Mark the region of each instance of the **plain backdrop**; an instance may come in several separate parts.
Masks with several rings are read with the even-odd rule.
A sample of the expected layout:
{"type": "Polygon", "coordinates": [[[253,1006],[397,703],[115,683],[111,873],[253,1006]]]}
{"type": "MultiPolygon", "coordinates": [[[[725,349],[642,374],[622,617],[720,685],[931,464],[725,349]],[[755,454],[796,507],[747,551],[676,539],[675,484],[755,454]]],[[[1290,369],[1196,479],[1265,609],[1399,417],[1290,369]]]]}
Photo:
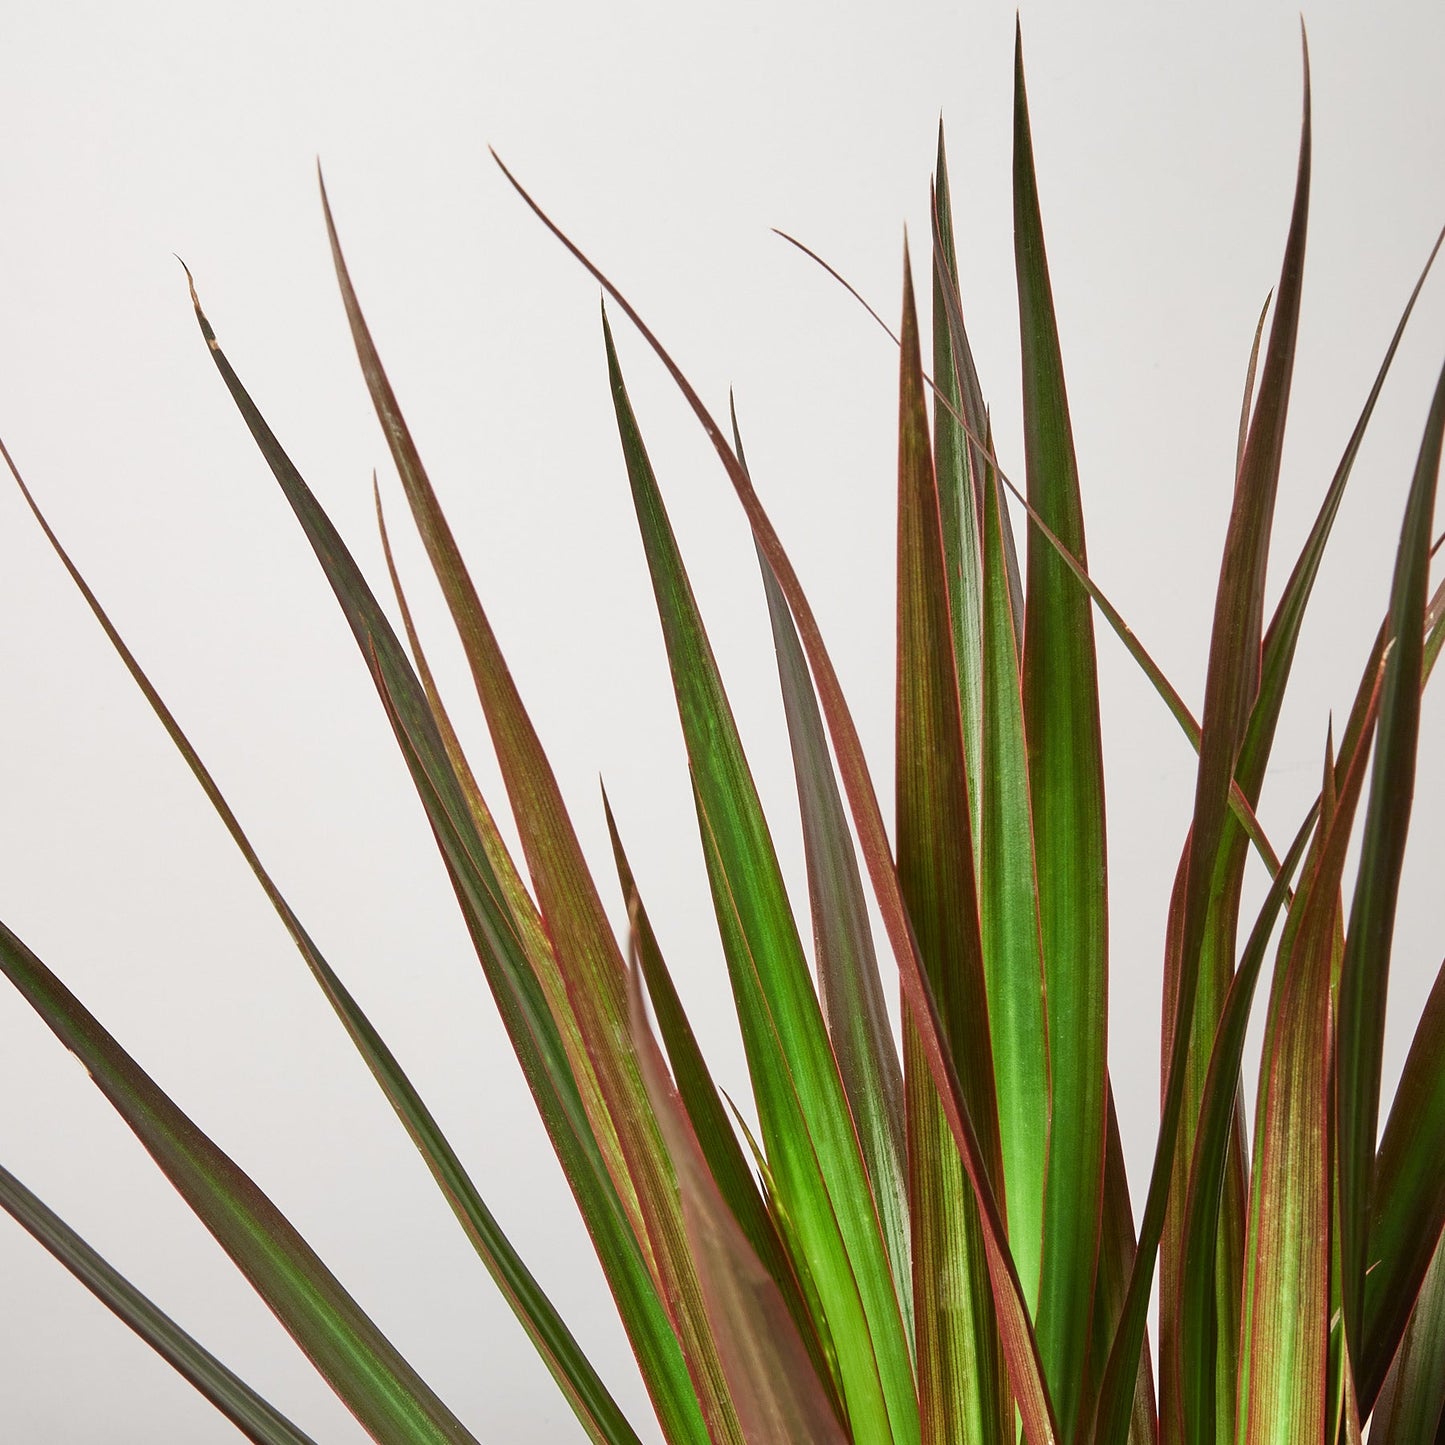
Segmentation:
{"type": "MultiPolygon", "coordinates": [[[[653,1427],[609,1302],[499,1025],[379,704],[319,571],[219,382],[196,330],[177,256],[185,258],[230,357],[377,585],[384,585],[368,488],[374,467],[404,535],[397,488],[353,358],[327,255],[314,175],[318,156],[372,329],[601,878],[611,878],[596,784],[605,779],[655,921],[723,1080],[747,1099],[666,675],[607,395],[596,287],[525,210],[487,156],[490,143],[632,297],[715,407],[735,385],[753,471],[828,635],[885,800],[891,796],[895,352],[853,300],[769,229],[780,226],[816,247],[889,317],[897,315],[904,225],[926,255],[927,188],[940,112],[948,126],[966,307],[1002,458],[1021,471],[1009,160],[1014,11],[1004,4],[710,4],[12,3],[0,28],[0,431],[61,535],[212,768],[291,901],[430,1100],[504,1224],[648,1438],[653,1427]]],[[[0,912],[277,1203],[483,1441],[582,1438],[239,858],[7,482],[0,486],[0,912]]],[[[1249,334],[1278,269],[1294,178],[1301,95],[1299,19],[1291,4],[1077,7],[1026,0],[1022,15],[1038,168],[1095,575],[1193,705],[1199,703],[1249,334]]],[[[1271,600],[1289,569],[1445,211],[1445,8],[1309,4],[1315,107],[1314,193],[1293,414],[1281,485],[1271,600]]],[[[61,1047],[8,988],[0,991],[0,1158],[188,1327],[321,1441],[357,1441],[357,1429],[61,1047]]],[[[1160,938],[1194,782],[1189,746],[1102,623],[1098,629],[1110,826],[1112,1064],[1137,1200],[1157,1127],[1160,938]]],[[[6,1440],[107,1445],[236,1439],[229,1426],[7,1219],[0,1219],[0,1429],[6,1440]]],[[[1384,605],[1403,500],[1445,340],[1445,277],[1429,284],[1357,467],[1318,586],[1263,803],[1267,827],[1286,838],[1317,786],[1328,715],[1346,708],[1384,605]]],[[[802,870],[781,710],[752,548],[724,475],[653,359],[623,326],[621,355],[793,884],[802,870]]],[[[1425,707],[1416,813],[1396,939],[1386,1083],[1391,1090],[1445,939],[1442,700],[1425,707]]],[[[490,797],[503,800],[461,667],[417,546],[399,546],[423,627],[490,797]]]]}

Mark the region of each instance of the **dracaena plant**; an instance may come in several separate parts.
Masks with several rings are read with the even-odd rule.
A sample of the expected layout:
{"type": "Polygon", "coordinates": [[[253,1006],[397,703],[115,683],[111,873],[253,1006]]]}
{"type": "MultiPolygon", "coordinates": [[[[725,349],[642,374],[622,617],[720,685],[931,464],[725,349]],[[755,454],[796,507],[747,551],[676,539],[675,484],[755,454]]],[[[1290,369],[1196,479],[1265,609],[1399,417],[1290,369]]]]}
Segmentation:
{"type": "MultiPolygon", "coordinates": [[[[677,698],[702,844],[756,1108],[756,1139],[729,1110],[689,1027],[609,808],[616,878],[595,878],[372,342],[327,207],[326,223],[354,345],[407,501],[460,635],[500,764],[523,856],[510,856],[442,705],[387,548],[402,637],[195,307],[208,351],[334,589],[413,779],[484,972],[601,1265],[669,1445],[969,1445],[1126,1445],[1358,1441],[1368,1421],[1374,1445],[1431,1445],[1445,1426],[1445,972],[1435,981],[1379,1144],[1382,1041],[1394,911],[1411,808],[1421,695],[1445,636],[1441,590],[1430,590],[1432,512],[1445,420],[1445,375],[1427,415],[1379,630],[1343,728],[1327,735],[1318,797],[1290,841],[1267,838],[1255,812],[1302,621],[1341,497],[1422,275],[1271,617],[1264,617],[1266,565],[1297,336],[1310,178],[1308,71],[1295,200],[1278,284],[1251,348],[1230,508],[1201,716],[1197,721],[1091,578],[1020,61],[1016,65],[1013,172],[1025,448],[1017,486],[994,454],[986,398],[965,334],[942,140],[931,199],[931,354],[925,362],[912,269],[906,262],[899,333],[896,738],[892,836],[817,620],[750,476],[737,428],[709,410],[632,306],[517,184],[518,191],[656,353],[703,427],[751,526],[770,613],[807,858],[808,917],[795,914],[603,314],[603,344],[621,444],[677,698]],[[1121,637],[1199,755],[1194,808],[1180,857],[1161,953],[1164,978],[1162,1119],[1137,1233],[1115,1116],[1106,1046],[1105,819],[1095,652],[1096,615],[1121,637]],[[1267,976],[1264,1050],[1251,1123],[1241,1087],[1245,1023],[1267,976]],[[1242,913],[1241,882],[1252,853],[1272,880],[1258,913],[1242,913]],[[624,898],[631,928],[618,938],[603,905],[611,888],[624,898]],[[1151,1351],[1145,1313],[1157,1282],[1160,1332],[1151,1351]],[[901,985],[901,1047],[884,999],[901,985]],[[1016,552],[1009,496],[1027,533],[1016,552]]],[[[365,1429],[387,1444],[473,1440],[256,1185],[204,1135],[19,938],[0,927],[2,968],[91,1076],[365,1429]]],[[[273,882],[206,768],[43,519],[46,534],[211,801],[590,1439],[624,1445],[639,1437],[498,1225],[398,1062],[273,882]]],[[[121,1277],[7,1173],[0,1200],[31,1232],[258,1442],[306,1438],[121,1277]]]]}

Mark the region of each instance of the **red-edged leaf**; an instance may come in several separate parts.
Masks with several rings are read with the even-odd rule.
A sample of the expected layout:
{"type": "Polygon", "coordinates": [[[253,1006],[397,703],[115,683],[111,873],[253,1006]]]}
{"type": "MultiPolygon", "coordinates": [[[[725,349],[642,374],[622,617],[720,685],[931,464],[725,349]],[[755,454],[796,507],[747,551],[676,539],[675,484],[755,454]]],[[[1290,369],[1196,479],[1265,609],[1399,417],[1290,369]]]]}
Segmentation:
{"type": "Polygon", "coordinates": [[[809,886],[820,1000],[860,1139],[907,1326],[913,1327],[912,1288],[902,1073],[884,998],[859,870],[807,665],[786,603],[765,559],[760,558],[798,787],[809,886]]]}
{"type": "Polygon", "coordinates": [[[658,1123],[666,1139],[678,1179],[683,1217],[727,1387],[747,1445],[780,1445],[785,1442],[849,1445],[849,1441],[773,1277],[757,1256],[718,1189],[647,1021],[638,964],[633,966],[630,984],[630,1027],[640,1067],[658,1123]]]}
{"type": "Polygon", "coordinates": [[[1376,1159],[1374,1196],[1364,1297],[1362,1346],[1357,1353],[1356,1378],[1362,1411],[1368,1412],[1375,1401],[1428,1267],[1432,1243],[1445,1227],[1445,1150],[1422,1148],[1422,1141],[1445,1140],[1445,966],[1442,962],[1412,1042],[1376,1159]]]}
{"type": "Polygon", "coordinates": [[[1432,1260],[1410,1315],[1409,1322],[1376,1405],[1371,1426],[1371,1445],[1437,1445],[1445,1425],[1445,1232],[1436,1239],[1432,1260]]]}
{"type": "Polygon", "coordinates": [[[621,308],[664,365],[711,442],[744,509],[758,545],[771,566],[793,614],[810,665],[868,871],[891,944],[898,959],[906,1004],[914,1021],[971,1185],[979,1199],[990,1273],[1012,1385],[1030,1445],[1050,1445],[1057,1433],[1026,1305],[1007,1248],[1003,1218],[986,1172],[985,1159],[967,1112],[958,1078],[945,1048],[939,1017],[917,954],[899,888],[886,829],[858,734],[819,628],[793,566],[745,471],[718,423],[674,361],[621,292],[549,218],[493,153],[504,174],[539,219],[621,308]]]}
{"type": "Polygon", "coordinates": [[[1389,647],[1377,745],[1339,987],[1338,1060],[1338,1115],[1342,1277],[1345,1333],[1359,1340],[1377,1131],[1386,995],[1397,897],[1413,798],[1423,665],[1424,619],[1429,588],[1429,544],[1445,424],[1445,373],[1442,369],[1429,415],[1406,508],[1394,574],[1388,622],[1389,647]]]}
{"type": "MultiPolygon", "coordinates": [[[[1027,551],[1022,691],[1044,971],[1051,1117],[1045,1187],[1041,1288],[1036,1318],[1041,1352],[1066,1440],[1082,1428],[1083,1370],[1091,1325],[1101,1222],[1105,1146],[1107,1042],[1107,897],[1103,770],[1091,601],[1061,558],[1032,530],[1027,551]]],[[[1023,71],[1021,31],[1016,33],[1013,173],[1016,269],[1018,280],[1027,488],[1031,504],[1080,564],[1087,567],[1078,477],[1040,213],[1023,71]]],[[[1132,1387],[1120,1387],[1125,1424],[1132,1387]]],[[[1137,1352],[1127,1368],[1130,1383],[1136,1371],[1137,1352]]]]}
{"type": "Polygon", "coordinates": [[[261,1189],[207,1136],[162,1091],[57,977],[4,925],[0,923],[0,969],[58,1038],[82,1063],[90,1077],[128,1125],[195,1214],[239,1268],[342,1401],[380,1445],[476,1445],[471,1435],[378,1329],[261,1189]]]}
{"type": "Polygon", "coordinates": [[[1258,687],[1265,571],[1296,343],[1307,223],[1311,145],[1308,58],[1305,52],[1304,107],[1295,198],[1257,403],[1235,487],[1218,588],[1206,683],[1198,772],[1180,929],[1178,976],[1164,1106],[1134,1272],[1098,1405],[1094,1445],[1120,1445],[1126,1429],[1132,1381],[1143,1336],[1155,1254],[1163,1224],[1188,1077],[1188,1057],[1216,857],[1226,828],[1236,755],[1258,687]]]}
{"type": "MultiPolygon", "coordinates": [[[[898,629],[895,766],[899,879],[920,954],[997,1194],[1003,1189],[988,997],[984,977],[960,696],[939,503],[928,430],[917,318],[906,246],[901,330],[898,489],[898,629]]],[[[997,1438],[1011,1417],[975,1204],[912,1022],[905,1022],[904,1047],[920,1409],[925,1442],[997,1438]]]]}
{"type": "Polygon", "coordinates": [[[1330,1156],[1335,1038],[1331,986],[1339,939],[1340,878],[1365,772],[1367,746],[1359,746],[1342,780],[1336,777],[1332,755],[1327,758],[1317,846],[1288,921],[1273,980],[1261,1068],[1246,1249],[1237,1433],[1262,1445],[1315,1445],[1324,1435],[1328,1406],[1333,1164],[1330,1156]]]}
{"type": "MultiPolygon", "coordinates": [[[[418,1149],[476,1250],[593,1439],[627,1445],[636,1436],[563,1322],[497,1224],[436,1121],[365,1014],[324,957],[268,873],[208,769],[47,522],[1,441],[0,450],[23,496],[55,552],[234,841],[334,1010],[418,1149]]],[[[423,663],[423,676],[436,713],[438,705],[423,663]]],[[[459,756],[447,724],[448,750],[459,756]]]]}
{"type": "Polygon", "coordinates": [[[551,954],[529,957],[451,762],[425,694],[397,638],[348,549],[230,365],[192,289],[197,322],[217,369],[322,567],[371,674],[435,836],[469,932],[501,1016],[597,1251],[650,1393],[669,1440],[701,1445],[707,1432],[680,1349],[592,1133],[549,998],[566,1000],[556,976],[545,989],[538,976],[551,954]]]}

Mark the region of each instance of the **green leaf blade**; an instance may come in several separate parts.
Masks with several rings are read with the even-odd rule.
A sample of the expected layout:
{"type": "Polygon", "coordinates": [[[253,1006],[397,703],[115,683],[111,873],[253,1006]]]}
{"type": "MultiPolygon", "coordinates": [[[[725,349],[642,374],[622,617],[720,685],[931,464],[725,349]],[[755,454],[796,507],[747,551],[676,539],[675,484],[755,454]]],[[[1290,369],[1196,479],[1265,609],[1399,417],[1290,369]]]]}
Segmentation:
{"type": "Polygon", "coordinates": [[[245,1437],[259,1445],[314,1445],[313,1441],[218,1360],[121,1275],[15,1177],[0,1166],[0,1204],[103,1303],[127,1324],[229,1419],[245,1437]]]}
{"type": "Polygon", "coordinates": [[[380,1445],[476,1445],[471,1435],[375,1326],[275,1206],[245,1173],[186,1117],[63,984],[6,926],[0,923],[0,968],[61,1041],[76,1057],[198,1217],[241,1270],[335,1392],[380,1445]]]}
{"type": "Polygon", "coordinates": [[[917,1404],[907,1340],[863,1161],[760,804],[621,376],[612,339],[604,317],[608,362],[624,456],[652,576],[690,762],[705,851],[771,1168],[793,1227],[798,1232],[827,1315],[827,1328],[840,1354],[840,1384],[854,1434],[911,1445],[918,1439],[917,1404]]]}
{"type": "Polygon", "coordinates": [[[1445,966],[1442,962],[1416,1030],[1387,1122],[1375,1164],[1375,1186],[1364,1293],[1363,1326],[1356,1372],[1361,1409],[1368,1411],[1377,1398],[1429,1263],[1431,1243],[1445,1228],[1445,1156],[1419,1147],[1419,1141],[1445,1138],[1445,966]]]}
{"type": "MultiPolygon", "coordinates": [[[[923,963],[996,1192],[1002,1192],[1003,1171],[978,904],[959,680],[956,670],[938,490],[931,454],[911,270],[905,250],[899,416],[898,607],[896,762],[898,877],[923,963]]],[[[920,1407],[925,1441],[1001,1437],[1011,1418],[977,1208],[912,1024],[904,1030],[920,1407]]]]}
{"type": "Polygon", "coordinates": [[[1429,413],[1406,508],[1396,562],[1387,624],[1389,641],[1375,759],[1339,987],[1338,1108],[1342,1275],[1345,1330],[1348,1339],[1360,1339],[1384,1038],[1386,998],[1396,906],[1413,798],[1420,713],[1431,528],[1445,426],[1445,372],[1443,368],[1429,413]]]}
{"type": "Polygon", "coordinates": [[[903,1078],[884,999],[859,870],[830,758],[816,697],[791,615],[766,559],[759,555],[799,793],[821,1002],[844,1088],[856,1122],[906,1328],[913,1325],[913,1304],[903,1078]]]}
{"type": "MultiPolygon", "coordinates": [[[[1023,698],[1046,991],[1052,1114],[1045,1201],[1042,1276],[1037,1319],[1040,1347],[1066,1441],[1077,1431],[1100,1239],[1104,1166],[1107,1020],[1107,894],[1102,755],[1092,614],[1088,597],[1056,554],[1030,533],[1025,594],[1023,698]]],[[[1016,46],[1014,151],[1015,245],[1022,350],[1025,445],[1029,500],[1078,561],[1087,566],[1077,468],[1044,243],[1024,81],[1021,37],[1016,46]]]]}
{"type": "Polygon", "coordinates": [[[550,954],[527,955],[523,931],[506,903],[506,891],[492,869],[469,802],[453,768],[427,698],[395,634],[350,553],[227,359],[192,289],[197,321],[217,370],[316,555],[368,667],[441,852],[466,925],[509,1037],[595,1246],[668,1441],[706,1445],[706,1429],[681,1351],[600,1153],[569,1059],[578,1057],[575,1022],[562,1008],[567,996],[550,954]]]}

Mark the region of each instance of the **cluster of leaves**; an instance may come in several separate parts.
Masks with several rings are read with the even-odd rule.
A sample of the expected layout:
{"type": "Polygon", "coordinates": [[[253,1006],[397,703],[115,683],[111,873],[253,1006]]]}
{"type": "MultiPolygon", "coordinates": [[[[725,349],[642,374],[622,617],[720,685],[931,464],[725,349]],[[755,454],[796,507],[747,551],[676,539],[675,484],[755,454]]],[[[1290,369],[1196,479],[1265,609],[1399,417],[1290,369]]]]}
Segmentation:
{"type": "MultiPolygon", "coordinates": [[[[1357,1440],[1367,1419],[1375,1445],[1432,1445],[1445,1427],[1445,1249],[1445,976],[1437,977],[1377,1150],[1384,1004],[1424,685],[1445,637],[1445,588],[1429,597],[1432,509],[1445,423],[1445,375],[1427,418],[1384,619],[1342,734],[1326,743],[1319,796],[1281,859],[1254,815],[1302,620],[1347,479],[1414,294],[1268,626],[1264,580],[1297,332],[1310,171],[1308,79],[1295,204],[1267,344],[1262,314],[1250,361],[1201,720],[1196,721],[1090,578],[1020,63],[1016,67],[1014,179],[1027,486],[1016,492],[998,465],[960,306],[943,145],[933,188],[931,380],[906,261],[900,335],[895,843],[814,615],[751,482],[735,426],[726,435],[630,305],[521,192],[655,349],[708,434],[752,526],[770,609],[806,849],[816,980],[603,316],[612,397],[681,717],[706,863],[762,1136],[734,1125],[691,1032],[608,809],[631,938],[620,947],[551,772],[377,356],[326,211],[341,292],[363,372],[416,524],[458,629],[501,764],[526,873],[508,853],[438,695],[387,549],[406,645],[235,373],[196,303],[212,358],[311,544],[354,633],[428,817],[477,954],[604,1271],[665,1437],[673,1445],[977,1442],[1090,1445],[1357,1440]],[[1168,914],[1160,1137],[1136,1238],[1107,1066],[1105,824],[1093,615],[1096,608],[1140,662],[1200,755],[1194,809],[1168,914]],[[1251,1003],[1278,923],[1252,1147],[1243,1113],[1240,1060],[1251,1003]],[[863,877],[867,878],[903,988],[902,1056],[889,1023],[863,877]],[[1252,846],[1274,882],[1240,949],[1241,878],[1252,846]],[[1144,1326],[1157,1264],[1160,1299],[1157,1388],[1144,1326]],[[1362,801],[1361,857],[1348,909],[1341,879],[1362,801]],[[1006,487],[1030,519],[1022,568],[1014,547],[1006,487]]],[[[0,967],[70,1049],[365,1428],[382,1443],[473,1440],[251,1180],[183,1114],[44,964],[0,925],[0,967]]],[[[251,866],[478,1251],[593,1441],[633,1445],[634,1431],[511,1245],[397,1061],[277,889],[198,756],[42,518],[46,533],[251,866]]],[[[306,1439],[121,1278],[17,1181],[0,1171],[0,1202],[257,1442],[306,1439]]]]}

